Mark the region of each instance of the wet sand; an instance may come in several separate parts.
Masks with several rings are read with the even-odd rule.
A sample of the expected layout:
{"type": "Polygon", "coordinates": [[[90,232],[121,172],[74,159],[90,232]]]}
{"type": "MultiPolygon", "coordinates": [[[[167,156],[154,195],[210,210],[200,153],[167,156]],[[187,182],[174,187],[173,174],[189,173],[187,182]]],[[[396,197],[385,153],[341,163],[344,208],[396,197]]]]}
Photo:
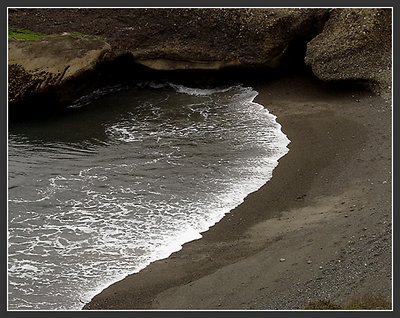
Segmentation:
{"type": "Polygon", "coordinates": [[[92,300],[84,309],[290,309],[303,308],[310,302],[326,299],[343,305],[353,297],[370,293],[391,299],[391,285],[391,103],[366,91],[328,86],[309,76],[300,75],[255,83],[254,87],[260,94],[255,101],[265,106],[277,116],[284,132],[291,141],[289,153],[280,160],[271,180],[258,191],[249,195],[244,202],[203,235],[201,239],[185,244],[182,249],[166,259],[155,262],[140,272],[110,286],[92,300]]]}

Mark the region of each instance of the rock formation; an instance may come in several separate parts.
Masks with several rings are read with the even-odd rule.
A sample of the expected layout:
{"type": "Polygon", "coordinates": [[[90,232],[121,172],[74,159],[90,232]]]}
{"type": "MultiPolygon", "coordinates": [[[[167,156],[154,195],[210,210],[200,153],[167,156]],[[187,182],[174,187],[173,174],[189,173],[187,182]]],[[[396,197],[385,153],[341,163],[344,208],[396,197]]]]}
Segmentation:
{"type": "Polygon", "coordinates": [[[385,94],[390,94],[391,90],[392,37],[391,31],[392,21],[390,9],[336,9],[332,13],[322,32],[308,43],[305,62],[312,67],[313,73],[322,80],[358,80],[366,82],[374,92],[385,94]]]}
{"type": "Polygon", "coordinates": [[[28,98],[33,94],[38,94],[56,86],[61,86],[68,81],[79,76],[84,72],[94,68],[99,60],[111,49],[110,45],[101,40],[88,37],[79,37],[68,34],[50,35],[39,41],[23,41],[13,40],[9,41],[8,49],[9,77],[9,102],[14,103],[21,102],[28,98]]]}
{"type": "Polygon", "coordinates": [[[66,82],[74,83],[69,90],[56,96],[55,101],[73,99],[81,92],[82,81],[71,79],[79,79],[85,71],[92,70],[104,60],[112,60],[128,54],[134,62],[156,70],[220,69],[231,67],[260,67],[279,68],[283,60],[295,43],[307,44],[307,51],[301,50],[294,52],[309,65],[316,76],[326,81],[347,80],[356,80],[364,82],[377,93],[388,94],[391,89],[391,9],[255,9],[11,9],[9,15],[9,26],[15,28],[22,28],[53,35],[39,41],[9,40],[9,103],[15,104],[59,87],[66,82]],[[71,36],[75,31],[86,36],[71,36]],[[71,35],[63,35],[66,31],[71,35]]]}

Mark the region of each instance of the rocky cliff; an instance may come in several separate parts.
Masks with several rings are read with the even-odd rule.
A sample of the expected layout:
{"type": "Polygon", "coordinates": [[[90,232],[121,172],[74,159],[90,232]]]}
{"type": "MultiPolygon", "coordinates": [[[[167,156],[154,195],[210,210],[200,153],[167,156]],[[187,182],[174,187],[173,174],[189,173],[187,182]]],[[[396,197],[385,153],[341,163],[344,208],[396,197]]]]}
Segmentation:
{"type": "MultiPolygon", "coordinates": [[[[97,62],[111,49],[110,45],[101,40],[96,39],[89,37],[78,37],[65,33],[61,35],[51,35],[43,37],[43,39],[36,41],[29,40],[21,41],[15,40],[9,41],[8,50],[9,56],[8,60],[9,66],[9,101],[11,104],[21,102],[32,95],[42,93],[52,87],[61,87],[70,81],[95,67],[97,62]]],[[[71,91],[68,95],[71,98],[78,97],[80,90],[76,87],[73,95],[71,91]]],[[[59,99],[64,94],[59,94],[59,99]]]]}
{"type": "Polygon", "coordinates": [[[52,95],[56,101],[76,98],[82,91],[83,82],[80,78],[106,61],[114,60],[121,56],[129,56],[136,64],[157,70],[219,69],[233,67],[258,67],[269,68],[279,68],[285,58],[299,58],[309,65],[316,76],[323,80],[361,80],[377,93],[389,93],[391,88],[391,9],[192,9],[11,9],[9,13],[9,27],[16,29],[26,29],[51,35],[37,41],[16,39],[9,40],[9,100],[11,105],[28,100],[33,96],[44,94],[49,91],[58,92],[52,95]],[[57,88],[66,83],[74,83],[63,93],[57,88]],[[307,51],[299,49],[307,45],[307,51]]]}
{"type": "Polygon", "coordinates": [[[366,82],[373,91],[386,95],[391,93],[392,37],[392,23],[391,10],[387,9],[338,9],[333,11],[322,32],[308,43],[305,59],[306,64],[310,65],[315,75],[324,81],[341,80],[360,80],[366,82]]]}

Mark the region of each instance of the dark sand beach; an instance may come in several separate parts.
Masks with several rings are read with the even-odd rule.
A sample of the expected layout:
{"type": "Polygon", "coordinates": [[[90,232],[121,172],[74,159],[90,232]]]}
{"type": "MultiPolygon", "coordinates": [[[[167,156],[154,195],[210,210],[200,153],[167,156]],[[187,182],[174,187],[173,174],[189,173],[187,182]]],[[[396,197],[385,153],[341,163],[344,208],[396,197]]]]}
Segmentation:
{"type": "Polygon", "coordinates": [[[284,76],[253,85],[260,94],[255,101],[265,106],[277,117],[283,131],[291,141],[289,153],[280,160],[271,180],[258,191],[249,195],[244,202],[203,235],[201,239],[185,244],[182,249],[166,259],[155,262],[137,274],[131,275],[107,288],[83,308],[85,309],[303,309],[311,302],[326,300],[342,305],[357,297],[374,294],[391,302],[391,230],[392,226],[391,183],[391,125],[392,113],[391,102],[369,92],[350,87],[325,84],[308,75],[284,76]]]}
{"type": "MultiPolygon", "coordinates": [[[[47,103],[61,106],[114,79],[118,82],[146,73],[151,78],[175,70],[219,70],[229,66],[243,71],[238,79],[260,92],[256,100],[274,114],[291,142],[289,153],[280,160],[271,180],[205,233],[202,238],[185,244],[181,250],[108,287],[82,308],[87,309],[218,309],[305,309],[310,303],[327,302],[346,307],[353,299],[377,297],[384,301],[386,310],[392,296],[392,103],[390,99],[392,72],[392,13],[390,9],[273,9],[257,10],[97,10],[9,9],[9,27],[28,29],[28,36],[45,37],[30,31],[59,35],[44,39],[60,45],[41,45],[39,41],[12,41],[9,63],[9,108],[18,114],[30,115],[32,100],[47,103]],[[376,94],[354,86],[354,81],[361,81],[376,94]],[[299,67],[308,70],[309,74],[293,75],[293,69],[299,67]],[[254,80],[247,80],[252,71],[258,74],[254,80]],[[144,65],[157,72],[143,71],[144,65]],[[75,59],[86,52],[85,59],[75,59]],[[71,46],[76,50],[67,55],[71,46]]],[[[196,83],[199,73],[189,72],[185,84],[196,83]]],[[[382,309],[373,302],[369,308],[382,309]]],[[[207,85],[215,86],[213,76],[207,85]]],[[[365,304],[357,308],[368,308],[365,304]]]]}

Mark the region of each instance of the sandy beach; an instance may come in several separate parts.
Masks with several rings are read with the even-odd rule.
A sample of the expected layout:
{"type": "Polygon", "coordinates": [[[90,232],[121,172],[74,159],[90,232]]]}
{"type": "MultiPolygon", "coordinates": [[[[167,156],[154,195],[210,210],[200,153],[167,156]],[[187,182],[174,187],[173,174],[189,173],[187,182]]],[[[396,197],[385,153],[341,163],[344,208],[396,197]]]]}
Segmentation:
{"type": "MultiPolygon", "coordinates": [[[[201,239],[186,243],[181,250],[108,287],[86,304],[78,298],[84,310],[108,309],[247,310],[320,309],[315,304],[333,304],[336,309],[389,309],[392,298],[392,103],[393,11],[389,8],[293,8],[160,9],[143,8],[75,9],[17,8],[8,9],[8,113],[10,118],[33,119],[37,115],[59,115],[76,100],[101,88],[154,80],[171,81],[191,87],[214,87],[239,82],[260,92],[255,101],[276,115],[283,131],[291,141],[288,154],[281,158],[272,179],[202,235],[201,239]],[[355,308],[348,304],[360,298],[367,301],[355,308]]],[[[41,290],[27,296],[58,295],[61,303],[67,301],[57,292],[47,292],[38,284],[27,284],[41,290]]],[[[34,268],[19,261],[22,279],[34,268]]],[[[73,272],[74,278],[84,278],[63,262],[54,262],[73,272]]],[[[24,301],[17,301],[17,308],[24,309],[24,301]]],[[[68,295],[81,295],[74,287],[68,295]]],[[[96,267],[93,277],[101,277],[96,267]]],[[[95,220],[101,210],[95,208],[95,220]]],[[[74,128],[64,133],[78,133],[74,128]]],[[[44,304],[38,297],[38,308],[44,304]]],[[[88,134],[85,123],[83,136],[88,134]]],[[[17,161],[27,161],[16,155],[17,161]]],[[[43,254],[38,254],[41,266],[43,254]]],[[[42,206],[36,209],[45,213],[42,206]]],[[[28,259],[21,253],[23,262],[28,259]]]]}
{"type": "Polygon", "coordinates": [[[110,286],[92,300],[83,309],[303,309],[309,303],[325,299],[343,305],[353,298],[367,294],[378,295],[391,301],[391,229],[392,225],[391,196],[391,103],[367,91],[325,84],[308,75],[280,77],[250,84],[260,93],[255,101],[263,105],[276,116],[284,132],[291,141],[289,153],[281,159],[270,181],[256,192],[249,195],[244,202],[203,235],[201,239],[185,244],[182,249],[166,259],[155,262],[140,272],[110,286]]]}

